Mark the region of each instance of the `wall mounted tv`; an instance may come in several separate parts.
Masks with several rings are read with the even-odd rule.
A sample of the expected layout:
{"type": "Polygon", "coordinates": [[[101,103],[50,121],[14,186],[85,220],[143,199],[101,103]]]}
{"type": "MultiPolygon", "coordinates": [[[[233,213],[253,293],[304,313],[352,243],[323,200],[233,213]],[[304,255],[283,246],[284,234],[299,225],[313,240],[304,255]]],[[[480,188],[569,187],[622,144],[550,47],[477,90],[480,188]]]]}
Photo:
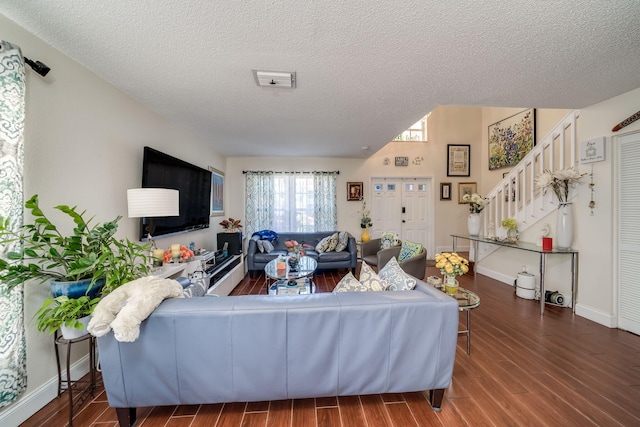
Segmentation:
{"type": "Polygon", "coordinates": [[[179,193],[179,217],[169,217],[142,218],[140,226],[140,240],[145,240],[147,236],[146,226],[152,221],[154,229],[151,236],[157,237],[208,228],[210,223],[210,203],[212,179],[211,172],[151,148],[144,146],[143,163],[142,188],[160,188],[177,189],[179,193]]]}

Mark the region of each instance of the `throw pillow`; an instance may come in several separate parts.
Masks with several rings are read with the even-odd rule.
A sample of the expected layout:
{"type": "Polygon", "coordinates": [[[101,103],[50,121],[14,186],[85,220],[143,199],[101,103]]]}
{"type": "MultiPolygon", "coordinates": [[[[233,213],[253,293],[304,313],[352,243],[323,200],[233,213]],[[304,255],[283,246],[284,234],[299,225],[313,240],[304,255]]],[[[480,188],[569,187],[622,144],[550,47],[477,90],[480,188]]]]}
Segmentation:
{"type": "Polygon", "coordinates": [[[378,273],[379,277],[389,283],[389,287],[385,290],[390,291],[398,291],[411,290],[415,288],[417,281],[417,279],[403,271],[395,257],[392,257],[389,261],[378,273]]]}
{"type": "Polygon", "coordinates": [[[264,241],[262,240],[257,240],[256,243],[258,247],[258,250],[262,253],[264,253],[264,241]]]}
{"type": "Polygon", "coordinates": [[[330,236],[329,245],[326,252],[333,251],[337,248],[339,237],[338,239],[339,234],[337,232],[330,236]]]}
{"type": "Polygon", "coordinates": [[[365,292],[370,290],[364,286],[355,278],[351,272],[348,272],[337,284],[333,291],[334,293],[341,292],[365,292]]]}
{"type": "Polygon", "coordinates": [[[402,243],[400,253],[398,257],[398,261],[401,262],[414,256],[419,255],[422,250],[422,245],[419,243],[415,243],[404,240],[402,243]]]}
{"type": "Polygon", "coordinates": [[[274,250],[274,246],[272,242],[267,240],[263,240],[262,243],[264,248],[264,252],[269,253],[270,253],[274,250]]]}
{"type": "Polygon", "coordinates": [[[398,240],[399,240],[397,235],[393,233],[385,233],[381,235],[380,244],[380,249],[387,249],[398,245],[398,240]]]}
{"type": "Polygon", "coordinates": [[[322,253],[328,251],[328,249],[330,242],[332,236],[326,236],[325,238],[321,239],[319,243],[317,244],[315,249],[317,253],[322,253]]]}
{"type": "Polygon", "coordinates": [[[376,273],[373,269],[364,262],[362,262],[362,265],[359,279],[360,283],[371,291],[384,291],[389,285],[386,281],[381,279],[376,273]]]}
{"type": "Polygon", "coordinates": [[[340,252],[346,249],[348,245],[349,237],[349,233],[345,231],[346,232],[339,232],[338,237],[338,243],[335,249],[336,252],[340,252]]]}

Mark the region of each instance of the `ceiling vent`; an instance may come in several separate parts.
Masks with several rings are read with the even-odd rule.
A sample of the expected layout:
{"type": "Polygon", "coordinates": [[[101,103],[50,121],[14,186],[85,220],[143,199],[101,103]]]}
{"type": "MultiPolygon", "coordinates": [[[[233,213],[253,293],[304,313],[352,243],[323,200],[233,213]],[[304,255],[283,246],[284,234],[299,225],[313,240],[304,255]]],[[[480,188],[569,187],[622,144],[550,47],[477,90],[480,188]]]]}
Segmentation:
{"type": "Polygon", "coordinates": [[[292,88],[296,88],[296,72],[287,72],[267,71],[255,70],[254,68],[253,73],[258,86],[267,87],[292,88]]]}

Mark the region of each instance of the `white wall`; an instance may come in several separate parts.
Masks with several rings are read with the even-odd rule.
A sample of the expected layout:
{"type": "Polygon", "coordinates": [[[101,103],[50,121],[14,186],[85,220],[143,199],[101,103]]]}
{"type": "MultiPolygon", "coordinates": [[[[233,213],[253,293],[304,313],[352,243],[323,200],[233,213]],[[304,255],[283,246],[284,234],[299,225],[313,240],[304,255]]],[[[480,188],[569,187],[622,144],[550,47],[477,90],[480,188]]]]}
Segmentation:
{"type": "MultiPolygon", "coordinates": [[[[589,175],[585,176],[579,188],[578,196],[573,200],[575,226],[573,247],[579,250],[579,269],[576,312],[579,315],[609,327],[617,327],[617,272],[616,220],[616,204],[615,162],[616,148],[613,143],[613,136],[640,131],[640,120],[615,133],[610,130],[617,124],[639,110],[640,88],[591,106],[581,109],[578,121],[578,142],[602,136],[606,137],[606,161],[578,166],[580,172],[590,174],[593,167],[596,206],[592,215],[588,205],[590,200],[589,175]]],[[[493,277],[512,283],[523,264],[529,266],[529,271],[537,275],[538,255],[506,249],[501,249],[482,261],[481,267],[489,271],[493,277]]],[[[548,256],[546,289],[560,291],[566,295],[570,294],[570,258],[563,256],[548,256]]],[[[556,213],[553,212],[527,231],[520,237],[524,241],[536,242],[539,238],[539,229],[543,223],[548,223],[552,230],[551,236],[555,235],[556,213]]]]}
{"type": "MultiPolygon", "coordinates": [[[[96,217],[96,222],[108,221],[122,214],[118,235],[136,240],[138,233],[138,219],[126,219],[126,188],[140,187],[143,146],[148,145],[202,167],[213,166],[224,171],[226,161],[211,148],[210,141],[201,141],[144,107],[91,72],[1,15],[2,38],[20,46],[24,55],[34,60],[41,60],[53,69],[44,79],[27,67],[26,92],[25,161],[25,198],[37,193],[45,210],[51,213],[51,207],[60,204],[77,205],[96,217]]],[[[51,386],[57,374],[51,336],[36,331],[32,322],[33,314],[47,296],[48,287],[28,284],[25,288],[25,322],[26,326],[28,386],[26,393],[19,402],[0,412],[0,424],[10,425],[20,423],[25,412],[28,417],[54,397],[51,386]]],[[[216,232],[215,228],[157,240],[160,248],[174,242],[195,241],[198,246],[211,246],[216,232]]],[[[73,359],[83,356],[87,351],[78,351],[73,359]]],[[[61,218],[52,212],[51,217],[61,218]]],[[[68,232],[73,224],[68,224],[68,232]]]]}

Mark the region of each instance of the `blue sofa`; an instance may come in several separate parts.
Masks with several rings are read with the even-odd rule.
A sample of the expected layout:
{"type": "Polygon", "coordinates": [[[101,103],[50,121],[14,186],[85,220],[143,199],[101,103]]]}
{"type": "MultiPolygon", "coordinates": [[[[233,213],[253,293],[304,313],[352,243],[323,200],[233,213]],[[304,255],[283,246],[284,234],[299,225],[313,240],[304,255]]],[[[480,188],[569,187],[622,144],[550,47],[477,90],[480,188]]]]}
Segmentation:
{"type": "MultiPolygon", "coordinates": [[[[320,241],[324,238],[335,233],[335,231],[331,232],[319,232],[299,233],[295,232],[283,233],[279,233],[278,238],[272,242],[274,246],[274,250],[269,253],[263,253],[259,251],[258,246],[255,240],[249,240],[246,262],[248,271],[251,277],[255,277],[258,273],[263,271],[267,263],[281,255],[287,255],[287,249],[283,243],[289,240],[294,240],[301,244],[311,245],[314,249],[320,241]]],[[[351,269],[354,274],[357,264],[357,248],[355,238],[349,234],[348,246],[344,251],[338,252],[331,251],[329,252],[318,253],[314,250],[308,250],[306,255],[314,258],[318,263],[318,270],[329,269],[346,268],[351,269]]]]}
{"type": "Polygon", "coordinates": [[[420,280],[414,291],[322,293],[309,295],[279,296],[263,295],[167,299],[142,323],[139,338],[133,342],[118,342],[111,331],[98,339],[102,376],[109,404],[116,409],[121,427],[134,425],[137,407],[292,399],[348,395],[409,392],[430,390],[430,404],[436,410],[440,409],[445,389],[450,386],[455,358],[458,322],[458,306],[457,301],[420,280]]]}

